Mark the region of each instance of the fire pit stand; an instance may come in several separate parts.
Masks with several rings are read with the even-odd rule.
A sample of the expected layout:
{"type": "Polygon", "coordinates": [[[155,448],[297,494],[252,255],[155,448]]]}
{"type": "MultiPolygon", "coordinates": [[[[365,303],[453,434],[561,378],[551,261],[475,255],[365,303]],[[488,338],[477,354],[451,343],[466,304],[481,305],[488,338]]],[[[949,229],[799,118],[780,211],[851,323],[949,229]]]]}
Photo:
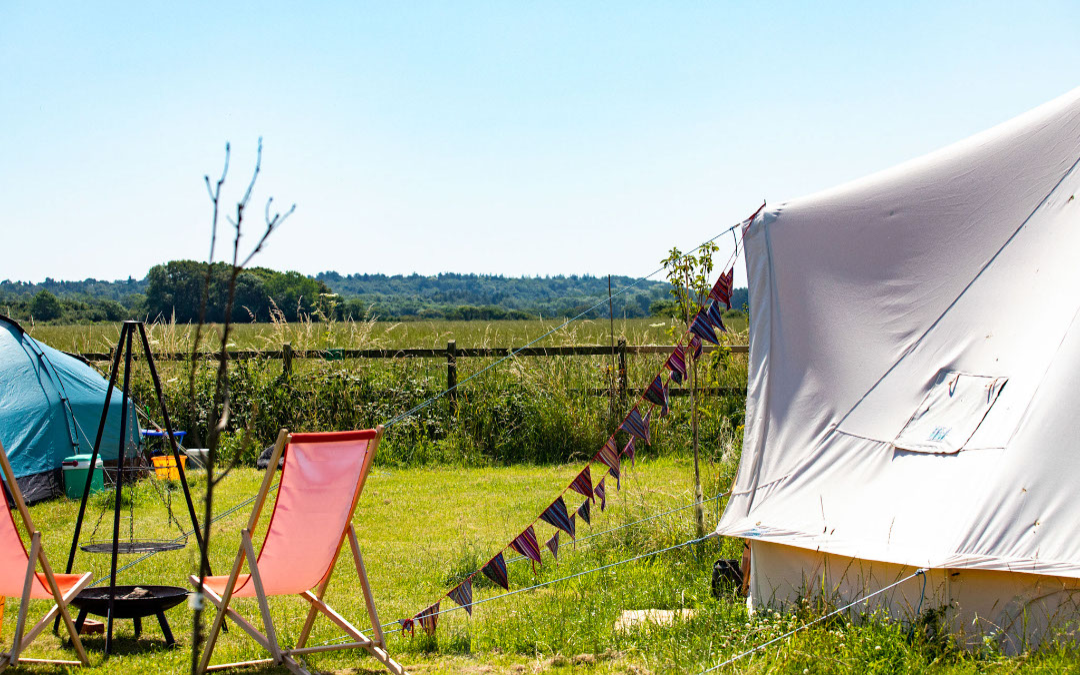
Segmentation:
{"type": "Polygon", "coordinates": [[[168,586],[118,586],[114,588],[107,587],[86,589],[72,599],[71,604],[81,609],[75,622],[76,628],[80,632],[88,614],[104,617],[109,617],[110,594],[113,602],[112,618],[129,618],[133,620],[136,640],[141,634],[143,617],[156,616],[168,646],[176,644],[164,612],[184,601],[189,593],[184,588],[168,586]]]}

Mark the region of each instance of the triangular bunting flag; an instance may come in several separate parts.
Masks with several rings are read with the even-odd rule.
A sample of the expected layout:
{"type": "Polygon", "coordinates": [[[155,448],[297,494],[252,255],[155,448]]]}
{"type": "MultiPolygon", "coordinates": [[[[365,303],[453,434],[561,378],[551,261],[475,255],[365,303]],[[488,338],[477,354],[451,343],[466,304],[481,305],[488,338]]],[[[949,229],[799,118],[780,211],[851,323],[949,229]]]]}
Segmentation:
{"type": "Polygon", "coordinates": [[[588,498],[593,498],[590,467],[586,466],[575,478],[569,487],[572,490],[588,498]]]}
{"type": "Polygon", "coordinates": [[[661,375],[657,375],[644,393],[644,398],[661,407],[661,417],[665,417],[669,410],[669,402],[668,387],[661,375]]]}
{"type": "Polygon", "coordinates": [[[542,520],[555,527],[566,532],[573,538],[575,537],[575,529],[573,520],[569,515],[562,496],[561,495],[539,516],[542,520]]]}
{"type": "Polygon", "coordinates": [[[679,344],[674,350],[665,363],[665,365],[671,372],[671,378],[677,383],[681,383],[685,377],[686,373],[686,366],[683,347],[679,344]]]}
{"type": "Polygon", "coordinates": [[[689,345],[691,350],[693,354],[694,360],[701,356],[702,350],[702,341],[700,337],[696,335],[692,335],[690,341],[689,345]]]}
{"type": "Polygon", "coordinates": [[[586,523],[591,525],[590,512],[590,503],[587,499],[578,510],[577,515],[581,517],[586,523]]]}
{"type": "Polygon", "coordinates": [[[606,491],[604,485],[604,480],[606,479],[601,479],[594,491],[595,495],[600,498],[601,511],[603,512],[606,507],[606,491]]]}
{"type": "Polygon", "coordinates": [[[722,319],[722,311],[718,302],[713,302],[708,309],[706,313],[707,318],[714,328],[722,332],[726,333],[727,331],[722,319]]]}
{"type": "Polygon", "coordinates": [[[647,421],[647,418],[643,419],[636,406],[634,407],[620,426],[620,429],[626,431],[632,435],[643,440],[647,443],[651,443],[650,436],[650,432],[647,421]]]}
{"type": "Polygon", "coordinates": [[[714,328],[706,316],[704,312],[698,312],[690,327],[690,331],[695,335],[709,342],[719,345],[719,341],[716,337],[714,328]]]}
{"type": "Polygon", "coordinates": [[[551,552],[556,561],[558,556],[559,540],[559,531],[556,531],[550,539],[546,542],[546,546],[551,552]]]}
{"type": "Polygon", "coordinates": [[[726,273],[722,273],[708,296],[718,303],[723,303],[727,309],[731,309],[731,303],[730,301],[733,288],[733,267],[726,273]]]}
{"type": "Polygon", "coordinates": [[[427,635],[432,635],[435,633],[439,615],[440,601],[427,608],[415,617],[427,635]]]}
{"type": "Polygon", "coordinates": [[[597,455],[595,459],[606,465],[611,469],[618,471],[620,464],[619,455],[615,441],[613,436],[603,447],[597,455]]]}
{"type": "Polygon", "coordinates": [[[523,532],[511,543],[511,547],[524,556],[533,561],[533,568],[535,573],[535,564],[541,562],[539,546],[532,525],[531,525],[523,532]]]}
{"type": "Polygon", "coordinates": [[[509,591],[508,582],[508,575],[505,560],[502,552],[500,552],[486,564],[482,570],[483,574],[493,581],[493,582],[509,591]]]}
{"type": "Polygon", "coordinates": [[[631,459],[632,465],[633,467],[636,464],[635,459],[636,452],[635,443],[635,439],[631,437],[622,451],[622,454],[631,459]]]}
{"type": "Polygon", "coordinates": [[[460,606],[464,607],[469,615],[472,616],[472,610],[473,596],[472,592],[471,579],[466,579],[446,595],[460,606]]]}

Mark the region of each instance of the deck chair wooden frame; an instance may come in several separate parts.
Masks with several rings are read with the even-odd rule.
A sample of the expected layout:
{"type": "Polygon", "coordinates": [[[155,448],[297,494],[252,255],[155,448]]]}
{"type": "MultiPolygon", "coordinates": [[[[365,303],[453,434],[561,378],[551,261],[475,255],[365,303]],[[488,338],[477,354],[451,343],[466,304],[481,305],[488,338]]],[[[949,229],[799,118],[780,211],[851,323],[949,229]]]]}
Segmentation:
{"type": "MultiPolygon", "coordinates": [[[[309,654],[347,649],[362,648],[384,664],[387,669],[396,675],[405,675],[405,669],[389,656],[354,527],[351,520],[371,462],[384,432],[381,425],[375,429],[356,488],[346,525],[342,532],[328,570],[316,586],[297,595],[311,604],[295,648],[284,648],[280,645],[272,618],[257,555],[252,542],[252,533],[257,525],[281,457],[285,452],[285,465],[282,470],[282,484],[289,466],[289,456],[285,451],[293,438],[285,428],[280,431],[247,525],[241,532],[241,544],[224,588],[217,591],[205,583],[200,589],[198,578],[194,575],[190,577],[193,584],[218,610],[205,644],[198,673],[270,663],[284,666],[297,675],[311,675],[297,657],[309,654]],[[324,602],[323,598],[346,538],[360,582],[373,634],[370,638],[324,602]],[[272,658],[224,664],[209,664],[212,653],[226,617],[231,619],[271,654],[272,658]],[[249,576],[241,585],[251,582],[262,617],[263,631],[230,606],[245,560],[248,566],[249,576]],[[320,615],[324,616],[341,629],[353,641],[344,643],[306,647],[315,619],[320,615]]],[[[274,516],[272,512],[269,528],[274,528],[274,516]]],[[[275,500],[274,514],[278,504],[275,500]]]]}
{"type": "MultiPolygon", "coordinates": [[[[63,593],[42,547],[41,534],[34,528],[27,506],[19,488],[6,451],[0,442],[0,466],[6,479],[6,485],[31,540],[31,545],[28,553],[20,538],[19,543],[26,558],[26,567],[15,630],[9,651],[0,653],[0,672],[11,666],[24,663],[42,663],[72,666],[89,666],[88,658],[68,609],[69,602],[90,583],[93,574],[73,575],[64,575],[67,587],[63,593]],[[60,613],[78,657],[77,661],[51,659],[22,658],[21,654],[60,613]],[[54,604],[38,622],[26,631],[29,603],[35,590],[35,584],[42,586],[51,594],[54,604]],[[36,567],[40,564],[42,572],[38,573],[36,567]]],[[[6,501],[0,508],[5,509],[14,529],[14,517],[6,501]]],[[[2,618],[2,605],[0,605],[0,618],[2,618]]],[[[5,601],[0,596],[0,604],[5,601]]]]}

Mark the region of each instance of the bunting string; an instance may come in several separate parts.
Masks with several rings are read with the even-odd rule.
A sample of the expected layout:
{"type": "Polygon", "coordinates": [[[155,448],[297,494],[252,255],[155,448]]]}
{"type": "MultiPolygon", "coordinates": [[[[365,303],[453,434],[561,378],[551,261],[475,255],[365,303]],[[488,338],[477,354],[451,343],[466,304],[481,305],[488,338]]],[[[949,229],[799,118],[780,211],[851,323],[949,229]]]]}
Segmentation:
{"type": "MultiPolygon", "coordinates": [[[[563,489],[552,503],[487,563],[443,596],[452,598],[465,592],[461,588],[472,581],[476,574],[483,573],[505,589],[509,590],[504,551],[513,549],[530,560],[535,574],[537,564],[542,564],[541,549],[533,526],[543,521],[575,537],[574,518],[579,518],[591,526],[591,505],[599,498],[602,512],[606,507],[606,493],[603,474],[594,487],[591,469],[595,464],[603,465],[616,482],[616,488],[621,489],[621,456],[628,451],[632,462],[636,451],[634,438],[651,445],[650,427],[653,408],[661,407],[660,417],[664,417],[668,411],[667,390],[661,376],[657,375],[650,386],[644,390],[613,433],[577,476],[563,489]],[[564,496],[570,491],[581,494],[586,499],[572,515],[567,511],[564,496]],[[616,437],[621,430],[630,434],[630,440],[620,452],[616,437]],[[642,414],[641,409],[647,405],[648,409],[642,414]]],[[[725,330],[720,319],[710,320],[708,311],[703,304],[663,367],[672,371],[672,380],[681,363],[681,375],[685,375],[686,367],[682,349],[683,340],[689,337],[689,346],[696,359],[701,353],[703,339],[719,345],[715,330],[725,330]]],[[[435,623],[427,620],[434,605],[411,617],[427,631],[434,631],[435,623]]],[[[558,541],[557,535],[544,545],[557,557],[558,541]]],[[[720,272],[723,280],[733,279],[733,259],[725,266],[729,272],[720,272]]],[[[717,308],[722,301],[711,294],[705,301],[717,308]]],[[[726,286],[719,281],[713,290],[719,286],[722,291],[726,286]]],[[[550,332],[528,344],[547,336],[550,332]]]]}
{"type": "MultiPolygon", "coordinates": [[[[635,521],[579,538],[578,542],[583,543],[611,533],[689,509],[698,505],[718,500],[730,495],[729,490],[714,496],[697,501],[635,521]]],[[[414,619],[405,619],[401,620],[388,622],[380,625],[381,628],[386,629],[395,626],[412,626],[414,619]]],[[[346,641],[353,638],[347,636],[322,642],[323,645],[346,641]]],[[[524,555],[505,561],[510,563],[525,559],[524,555]]],[[[366,635],[374,629],[359,631],[366,635]]],[[[558,531],[553,538],[557,539],[558,531]]]]}

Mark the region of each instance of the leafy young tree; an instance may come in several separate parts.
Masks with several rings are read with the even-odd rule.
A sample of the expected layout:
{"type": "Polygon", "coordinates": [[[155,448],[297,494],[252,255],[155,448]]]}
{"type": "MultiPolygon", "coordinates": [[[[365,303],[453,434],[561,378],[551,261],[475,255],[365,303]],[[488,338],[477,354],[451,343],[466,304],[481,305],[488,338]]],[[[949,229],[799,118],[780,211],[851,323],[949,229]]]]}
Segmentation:
{"type": "MultiPolygon", "coordinates": [[[[668,257],[662,261],[670,283],[676,311],[687,326],[706,299],[711,288],[713,268],[713,256],[719,247],[711,241],[705,243],[694,252],[684,254],[676,248],[672,248],[668,257]]],[[[690,376],[691,396],[691,420],[693,443],[695,514],[697,537],[704,537],[703,495],[701,485],[699,457],[699,431],[697,363],[688,349],[685,355],[690,376]]]]}

